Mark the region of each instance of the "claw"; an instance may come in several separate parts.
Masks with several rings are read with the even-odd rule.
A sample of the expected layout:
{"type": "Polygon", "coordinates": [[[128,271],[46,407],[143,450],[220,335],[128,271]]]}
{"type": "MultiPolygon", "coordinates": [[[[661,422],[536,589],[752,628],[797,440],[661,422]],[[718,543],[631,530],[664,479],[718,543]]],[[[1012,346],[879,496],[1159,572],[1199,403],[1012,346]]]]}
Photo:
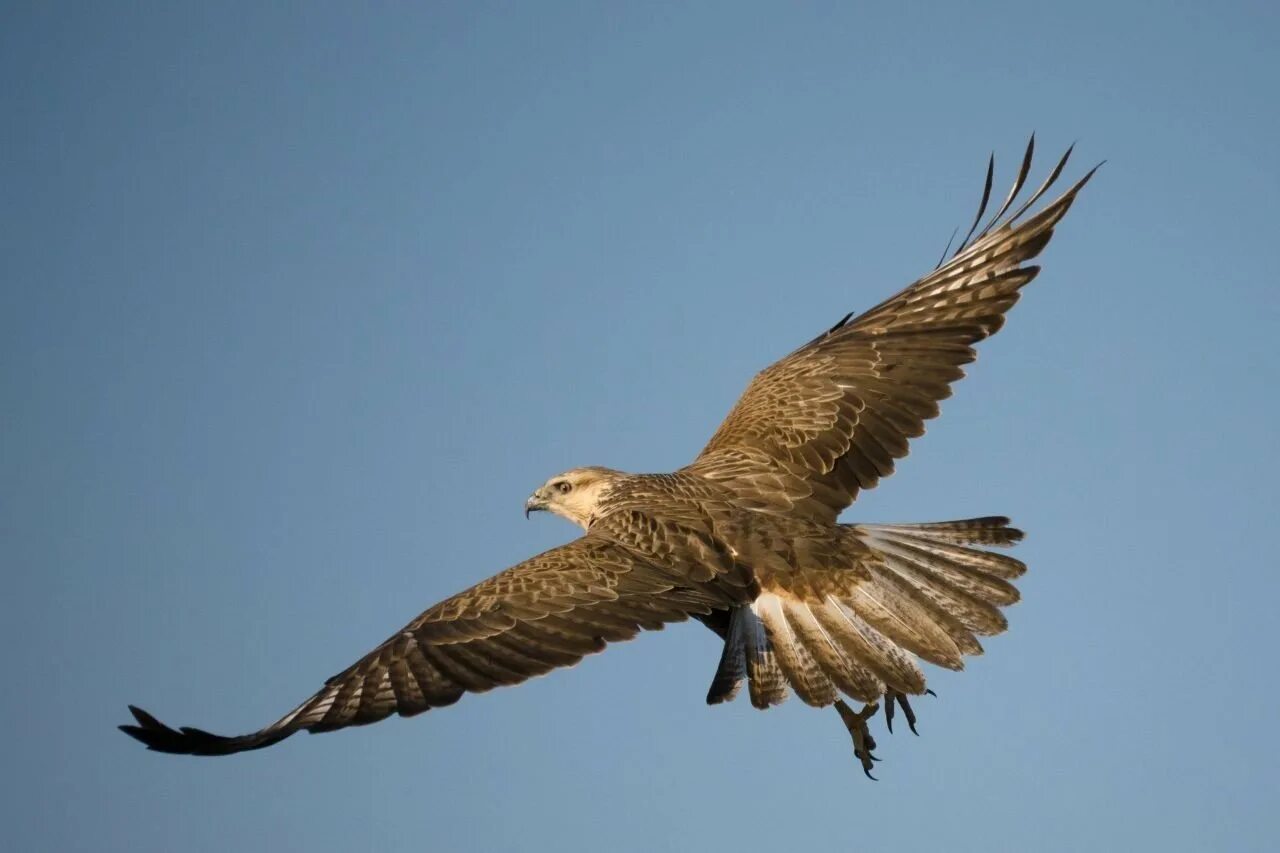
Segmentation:
{"type": "Polygon", "coordinates": [[[899,695],[898,700],[902,707],[905,716],[908,722],[908,726],[914,735],[918,736],[919,734],[916,728],[916,717],[912,708],[908,700],[905,695],[899,695]]]}
{"type": "MultiPolygon", "coordinates": [[[[895,713],[895,704],[900,705],[907,720],[909,727],[913,734],[919,735],[916,725],[917,719],[907,697],[903,694],[894,692],[885,694],[885,714],[888,730],[892,733],[892,724],[895,713]]],[[[932,691],[925,691],[931,694],[932,691]]]]}

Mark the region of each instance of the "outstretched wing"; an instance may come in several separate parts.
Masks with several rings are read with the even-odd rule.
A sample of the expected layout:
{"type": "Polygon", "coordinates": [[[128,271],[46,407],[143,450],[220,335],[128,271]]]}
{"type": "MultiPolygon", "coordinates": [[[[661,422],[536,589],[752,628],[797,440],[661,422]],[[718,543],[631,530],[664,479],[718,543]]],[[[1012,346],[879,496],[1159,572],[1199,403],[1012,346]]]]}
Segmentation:
{"type": "Polygon", "coordinates": [[[143,710],[129,706],[138,723],[119,728],[156,751],[197,755],[222,755],[269,746],[303,729],[314,733],[380,721],[393,713],[408,716],[456,702],[466,692],[482,692],[577,663],[585,655],[601,651],[607,643],[630,639],[642,629],[655,629],[723,605],[708,588],[685,581],[635,558],[630,551],[590,535],[532,558],[430,608],[353,665],[328,680],[322,689],[273,724],[245,736],[225,737],[190,727],[171,729],[143,710]]]}
{"type": "Polygon", "coordinates": [[[1040,254],[1093,170],[1033,217],[1018,222],[1060,175],[1071,152],[1067,151],[1043,185],[1013,213],[1008,213],[1029,175],[1035,137],[1031,137],[1019,175],[1004,204],[982,230],[977,230],[990,197],[994,161],[989,164],[983,200],[970,232],[951,259],[909,287],[850,322],[848,316],[818,338],[758,374],[697,459],[685,469],[734,488],[746,502],[764,510],[794,513],[830,522],[864,490],[893,472],[895,461],[908,453],[908,440],[924,433],[924,422],[939,413],[938,402],[950,395],[950,384],[963,376],[962,366],[975,359],[973,344],[998,331],[1022,288],[1038,274],[1039,267],[1023,264],[1040,254]]]}

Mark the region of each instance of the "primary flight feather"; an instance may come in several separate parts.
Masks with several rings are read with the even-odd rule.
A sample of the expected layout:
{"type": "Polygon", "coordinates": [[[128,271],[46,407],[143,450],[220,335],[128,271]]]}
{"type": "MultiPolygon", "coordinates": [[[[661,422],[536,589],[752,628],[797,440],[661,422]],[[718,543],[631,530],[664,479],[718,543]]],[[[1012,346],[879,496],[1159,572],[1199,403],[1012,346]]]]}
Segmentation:
{"type": "Polygon", "coordinates": [[[597,466],[573,469],[550,479],[527,499],[526,512],[548,510],[583,527],[583,537],[514,566],[427,610],[277,721],[255,732],[228,738],[190,727],[172,728],[130,705],[136,723],[119,728],[157,752],[219,756],[269,746],[299,731],[328,731],[453,704],[464,694],[519,683],[667,623],[697,618],[725,639],[707,700],[713,704],[733,699],[745,682],[752,704],[765,709],[794,693],[808,705],[837,707],[865,771],[870,771],[875,744],[865,724],[883,701],[890,726],[898,704],[914,730],[915,718],[907,696],[928,693],[920,661],[960,670],[965,656],[982,653],[978,637],[1001,633],[1008,625],[1000,609],[1019,600],[1011,581],[1026,571],[1021,562],[986,548],[1013,545],[1023,535],[1002,516],[923,524],[838,524],[837,517],[860,493],[891,473],[975,355],[973,345],[998,331],[1020,292],[1040,271],[1033,264],[1093,171],[1030,217],[1023,218],[1061,174],[1070,148],[1037,191],[1010,214],[1029,174],[1034,146],[1033,136],[1012,189],[996,214],[979,230],[990,196],[994,164],[989,163],[982,203],[964,242],[928,275],[856,318],[850,316],[757,375],[696,460],[673,473],[636,475],[597,466]],[[865,703],[856,713],[841,697],[865,703]]]}

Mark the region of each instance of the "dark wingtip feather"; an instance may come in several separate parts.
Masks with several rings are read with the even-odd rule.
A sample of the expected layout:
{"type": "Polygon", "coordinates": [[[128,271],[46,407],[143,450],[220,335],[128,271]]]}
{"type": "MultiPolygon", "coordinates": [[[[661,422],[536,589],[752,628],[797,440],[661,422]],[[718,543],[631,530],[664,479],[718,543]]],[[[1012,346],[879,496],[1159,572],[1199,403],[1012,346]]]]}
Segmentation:
{"type": "Polygon", "coordinates": [[[984,185],[982,200],[970,228],[963,241],[957,246],[955,256],[959,255],[967,246],[984,214],[989,202],[994,179],[994,151],[989,156],[988,167],[984,185]]]}
{"type": "MultiPolygon", "coordinates": [[[[1056,216],[1061,217],[1070,207],[1079,193],[1089,182],[1094,175],[1107,161],[1103,160],[1096,165],[1052,203],[1037,215],[1043,215],[1051,211],[1056,211],[1056,216]]],[[[1044,191],[1054,178],[1052,178],[1038,191],[1037,196],[1044,191]]]]}
{"type": "Polygon", "coordinates": [[[128,705],[128,709],[138,725],[118,725],[119,730],[142,743],[149,749],[157,751],[170,752],[180,743],[182,736],[162,723],[146,711],[134,705],[128,705]]]}
{"type": "Polygon", "coordinates": [[[1108,161],[1104,159],[1097,164],[1079,180],[1073,189],[1077,191],[1085,185],[1101,167],[1105,165],[1108,161]]]}
{"type": "Polygon", "coordinates": [[[192,727],[182,727],[179,731],[169,727],[144,710],[130,704],[128,708],[138,725],[121,725],[117,727],[122,732],[145,745],[149,750],[171,754],[199,755],[204,756],[223,755],[270,746],[293,733],[288,730],[273,731],[269,730],[243,737],[230,738],[217,735],[192,727]]]}
{"type": "Polygon", "coordinates": [[[846,325],[856,312],[851,311],[845,315],[829,329],[825,334],[831,334],[846,325]]]}
{"type": "Polygon", "coordinates": [[[958,233],[958,226],[950,236],[942,254],[935,265],[934,269],[938,269],[946,261],[948,253],[949,253],[955,237],[958,233]]]}
{"type": "MultiPolygon", "coordinates": [[[[1007,223],[1011,225],[1015,222],[1031,208],[1058,179],[1074,151],[1075,143],[1073,142],[1066,151],[1055,166],[1049,176],[1022,206],[1008,218],[1007,223]]],[[[1078,183],[1076,189],[1084,185],[1078,183]]]]}
{"type": "Polygon", "coordinates": [[[156,718],[144,710],[131,704],[127,706],[131,714],[140,725],[147,728],[166,728],[156,718]]]}
{"type": "Polygon", "coordinates": [[[1030,137],[1018,174],[1010,191],[1001,207],[992,217],[978,235],[978,240],[987,234],[998,224],[1017,198],[1025,184],[1030,172],[1034,156],[1035,142],[1035,136],[1034,131],[1030,137]]]}

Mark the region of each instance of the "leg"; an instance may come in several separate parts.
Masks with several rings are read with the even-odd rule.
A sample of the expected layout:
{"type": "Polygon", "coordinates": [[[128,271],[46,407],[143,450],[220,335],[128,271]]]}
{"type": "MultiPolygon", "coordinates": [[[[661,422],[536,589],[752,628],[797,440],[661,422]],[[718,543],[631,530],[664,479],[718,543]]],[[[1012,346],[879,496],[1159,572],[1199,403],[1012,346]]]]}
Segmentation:
{"type": "Polygon", "coordinates": [[[855,757],[859,759],[865,774],[869,779],[876,780],[870,772],[876,759],[872,752],[875,748],[876,744],[867,727],[867,721],[879,710],[879,705],[875,703],[865,705],[861,712],[855,712],[842,700],[837,700],[835,706],[853,741],[855,757]]]}

